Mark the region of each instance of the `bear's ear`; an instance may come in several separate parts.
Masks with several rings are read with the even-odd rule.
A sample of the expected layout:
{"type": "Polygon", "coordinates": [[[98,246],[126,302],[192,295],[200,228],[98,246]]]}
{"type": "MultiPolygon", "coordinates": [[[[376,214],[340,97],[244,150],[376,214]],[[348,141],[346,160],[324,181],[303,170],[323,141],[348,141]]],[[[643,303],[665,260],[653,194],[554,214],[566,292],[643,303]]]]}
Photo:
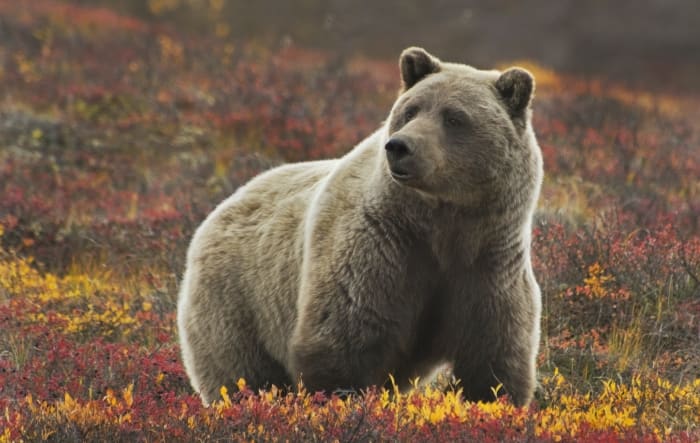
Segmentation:
{"type": "Polygon", "coordinates": [[[502,73],[495,84],[497,90],[506,106],[511,117],[521,117],[530,104],[534,95],[535,83],[533,76],[527,71],[521,68],[511,68],[502,73]]]}
{"type": "Polygon", "coordinates": [[[423,49],[418,47],[409,47],[402,52],[399,63],[403,85],[402,92],[409,89],[422,79],[428,75],[440,71],[440,60],[433,56],[423,49]]]}

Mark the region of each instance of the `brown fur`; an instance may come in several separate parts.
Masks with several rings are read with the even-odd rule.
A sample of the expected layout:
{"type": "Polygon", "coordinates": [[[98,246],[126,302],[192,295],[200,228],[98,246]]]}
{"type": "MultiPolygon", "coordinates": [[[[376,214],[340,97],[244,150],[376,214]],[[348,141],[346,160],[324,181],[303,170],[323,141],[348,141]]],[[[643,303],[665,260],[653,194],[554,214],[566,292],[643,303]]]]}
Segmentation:
{"type": "Polygon", "coordinates": [[[403,88],[384,126],[340,159],[285,165],[258,176],[221,204],[198,229],[190,246],[178,307],[178,322],[184,362],[193,386],[207,404],[218,398],[219,388],[243,376],[252,387],[293,384],[300,375],[310,389],[360,388],[385,382],[391,372],[402,385],[443,363],[450,361],[468,399],[493,399],[491,388],[501,383],[517,405],[529,403],[535,386],[535,359],[539,340],[540,294],[530,263],[530,225],[542,178],[542,157],[530,124],[530,102],[535,85],[530,74],[523,70],[481,71],[462,64],[443,63],[420,48],[408,48],[400,58],[403,88]]]}

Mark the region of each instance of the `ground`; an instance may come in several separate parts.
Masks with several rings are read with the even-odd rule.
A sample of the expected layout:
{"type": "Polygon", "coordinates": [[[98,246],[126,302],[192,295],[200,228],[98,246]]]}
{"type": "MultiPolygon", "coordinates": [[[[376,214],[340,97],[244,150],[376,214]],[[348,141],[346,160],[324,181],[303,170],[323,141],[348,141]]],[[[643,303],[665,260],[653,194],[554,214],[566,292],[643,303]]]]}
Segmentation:
{"type": "Polygon", "coordinates": [[[422,390],[405,395],[372,388],[361,397],[323,399],[312,394],[253,393],[243,384],[213,408],[204,409],[184,378],[175,331],[175,302],[187,244],[194,229],[215,205],[254,174],[282,162],[338,156],[380,125],[400,85],[395,58],[337,57],[325,51],[289,45],[264,45],[253,39],[233,38],[213,22],[210,32],[187,32],[166,22],[107,9],[46,0],[31,2],[0,1],[0,22],[3,41],[0,56],[0,298],[0,440],[191,440],[215,438],[353,440],[582,440],[697,441],[700,437],[700,190],[700,97],[693,92],[673,93],[572,73],[563,74],[532,62],[512,60],[530,69],[538,79],[534,125],[544,153],[546,177],[534,227],[533,264],[543,291],[543,335],[538,362],[542,386],[529,410],[515,409],[504,400],[489,405],[461,402],[457,391],[422,390]]]}

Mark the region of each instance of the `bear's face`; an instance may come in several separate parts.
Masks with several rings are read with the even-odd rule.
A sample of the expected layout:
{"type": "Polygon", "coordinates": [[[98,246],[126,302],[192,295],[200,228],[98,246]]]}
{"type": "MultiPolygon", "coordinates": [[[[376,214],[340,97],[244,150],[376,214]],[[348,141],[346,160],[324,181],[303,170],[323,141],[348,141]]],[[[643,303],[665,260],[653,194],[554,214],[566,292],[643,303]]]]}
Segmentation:
{"type": "Polygon", "coordinates": [[[478,70],[466,65],[443,63],[420,48],[409,48],[402,54],[400,62],[404,90],[394,105],[388,121],[388,139],[385,145],[388,172],[396,183],[416,189],[439,199],[460,204],[477,204],[491,193],[503,190],[503,181],[517,169],[526,169],[531,155],[527,130],[530,118],[529,106],[534,86],[532,76],[524,70],[516,68],[503,72],[478,70]]]}

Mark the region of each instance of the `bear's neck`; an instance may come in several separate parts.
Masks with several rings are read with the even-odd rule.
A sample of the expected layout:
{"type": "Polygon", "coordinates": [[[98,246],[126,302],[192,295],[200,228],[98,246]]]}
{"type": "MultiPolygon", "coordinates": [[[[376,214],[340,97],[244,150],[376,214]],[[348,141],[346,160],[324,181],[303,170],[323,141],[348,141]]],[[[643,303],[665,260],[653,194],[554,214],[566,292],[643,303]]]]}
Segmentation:
{"type": "Polygon", "coordinates": [[[408,253],[412,250],[431,251],[444,270],[454,266],[471,266],[479,257],[489,255],[489,251],[502,249],[504,243],[518,242],[524,246],[529,237],[523,235],[528,228],[527,221],[529,217],[527,206],[513,204],[514,193],[510,195],[511,201],[490,201],[481,206],[462,206],[436,199],[395,182],[386,172],[378,168],[372,178],[368,180],[361,207],[372,219],[382,223],[382,231],[390,233],[392,238],[405,239],[404,251],[408,253]]]}

